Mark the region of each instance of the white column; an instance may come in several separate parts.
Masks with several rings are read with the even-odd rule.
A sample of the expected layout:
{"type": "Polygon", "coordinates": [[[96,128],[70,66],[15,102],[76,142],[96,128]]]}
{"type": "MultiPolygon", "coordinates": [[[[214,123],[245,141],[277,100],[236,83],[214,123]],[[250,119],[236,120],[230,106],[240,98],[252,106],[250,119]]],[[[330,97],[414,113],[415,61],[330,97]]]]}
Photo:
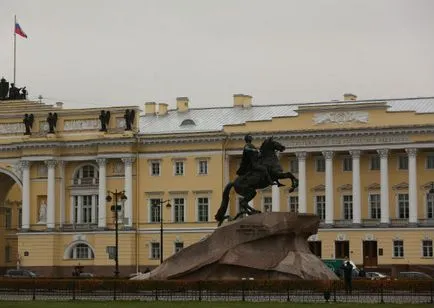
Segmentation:
{"type": "Polygon", "coordinates": [[[408,162],[409,184],[409,224],[417,224],[418,220],[418,214],[417,191],[417,169],[416,167],[417,149],[413,148],[407,148],[406,151],[408,155],[408,162]]]}
{"type": "Polygon", "coordinates": [[[65,170],[65,162],[63,161],[58,161],[59,167],[60,184],[59,191],[59,204],[60,208],[59,219],[60,227],[62,227],[65,222],[65,211],[66,207],[65,200],[65,182],[64,178],[65,170]]]}
{"type": "Polygon", "coordinates": [[[306,196],[307,192],[306,173],[306,159],[307,153],[305,152],[298,152],[297,151],[296,156],[298,160],[298,174],[299,178],[298,197],[299,209],[299,213],[307,213],[307,207],[306,196]]]}
{"type": "Polygon", "coordinates": [[[74,206],[75,208],[74,201],[74,196],[70,196],[70,224],[75,224],[75,216],[74,211],[75,213],[74,206]]]}
{"type": "Polygon", "coordinates": [[[106,159],[104,158],[99,158],[96,160],[99,166],[99,188],[98,192],[99,196],[98,211],[98,228],[106,228],[106,194],[107,196],[106,187],[106,159]]]}
{"type": "Polygon", "coordinates": [[[22,162],[21,160],[22,178],[22,182],[23,180],[22,187],[22,224],[21,228],[24,230],[28,230],[30,227],[30,175],[29,170],[30,166],[30,162],[28,161],[23,160],[22,162]]]}
{"type": "Polygon", "coordinates": [[[272,185],[272,212],[279,212],[280,210],[280,191],[278,186],[276,185],[272,185]]]}
{"type": "Polygon", "coordinates": [[[334,153],[331,151],[326,151],[322,153],[325,158],[325,190],[326,196],[325,223],[330,225],[334,223],[334,205],[333,182],[333,159],[334,153]]]}
{"type": "MultiPolygon", "coordinates": [[[[226,154],[225,153],[223,160],[223,175],[222,192],[227,184],[229,183],[230,179],[230,155],[226,154]]],[[[230,203],[229,206],[227,208],[225,216],[230,214],[230,203]]]]}
{"type": "Polygon", "coordinates": [[[224,179],[223,188],[230,180],[230,175],[229,177],[230,169],[230,156],[227,154],[225,154],[223,160],[223,181],[224,179]]]}
{"type": "Polygon", "coordinates": [[[390,224],[389,209],[389,192],[388,169],[388,157],[389,149],[382,149],[377,151],[380,156],[381,161],[380,162],[380,171],[381,173],[380,178],[381,192],[380,190],[381,198],[380,196],[381,208],[381,217],[380,224],[390,224]]]}
{"type": "Polygon", "coordinates": [[[353,224],[361,224],[361,203],[360,180],[360,160],[361,150],[354,150],[349,152],[352,156],[352,189],[353,211],[353,224]]]}
{"type": "Polygon", "coordinates": [[[126,224],[125,223],[125,227],[130,228],[132,227],[132,216],[133,210],[132,203],[133,205],[132,182],[132,165],[135,160],[135,158],[130,157],[128,158],[122,158],[123,163],[124,161],[125,167],[125,186],[124,191],[125,189],[125,195],[127,198],[124,204],[124,217],[128,220],[126,224]]]}
{"type": "Polygon", "coordinates": [[[49,160],[45,162],[48,168],[47,192],[47,217],[46,224],[48,229],[54,229],[55,227],[55,168],[57,164],[57,160],[49,160]]]}

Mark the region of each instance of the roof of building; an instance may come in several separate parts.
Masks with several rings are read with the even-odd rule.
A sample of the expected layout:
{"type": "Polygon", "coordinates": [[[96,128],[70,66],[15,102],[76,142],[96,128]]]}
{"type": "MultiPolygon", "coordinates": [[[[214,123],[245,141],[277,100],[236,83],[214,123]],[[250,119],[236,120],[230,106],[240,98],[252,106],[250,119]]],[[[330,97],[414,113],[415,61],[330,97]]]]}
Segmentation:
{"type": "Polygon", "coordinates": [[[249,107],[231,107],[199,108],[190,108],[184,112],[178,112],[176,109],[170,110],[164,115],[142,115],[140,118],[140,133],[145,134],[160,134],[206,132],[215,132],[222,131],[224,125],[241,125],[249,121],[266,121],[278,117],[288,117],[297,116],[299,107],[323,107],[339,105],[381,103],[386,103],[388,107],[387,112],[393,112],[412,111],[416,113],[434,113],[434,97],[418,97],[416,98],[388,99],[362,100],[356,101],[338,101],[274,105],[253,105],[249,107]]]}

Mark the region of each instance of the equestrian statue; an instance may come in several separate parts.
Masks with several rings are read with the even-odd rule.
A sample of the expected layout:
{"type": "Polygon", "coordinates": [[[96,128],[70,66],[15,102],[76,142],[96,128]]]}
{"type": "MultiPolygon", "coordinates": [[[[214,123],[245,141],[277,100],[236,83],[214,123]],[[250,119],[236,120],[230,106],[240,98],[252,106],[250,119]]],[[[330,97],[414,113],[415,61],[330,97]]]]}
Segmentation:
{"type": "Polygon", "coordinates": [[[232,186],[241,197],[240,203],[240,212],[233,219],[236,219],[245,214],[250,215],[262,212],[247,205],[256,195],[256,190],[265,188],[271,185],[278,185],[278,187],[285,186],[279,182],[279,179],[290,178],[292,183],[289,192],[294,191],[298,186],[298,179],[290,172],[284,172],[279,162],[276,151],[281,152],[285,150],[285,146],[276,141],[271,137],[266,138],[262,144],[259,150],[252,144],[253,138],[249,133],[244,138],[246,143],[243,150],[243,154],[241,163],[237,173],[238,177],[233,182],[229,182],[225,187],[223,192],[221,205],[215,217],[219,227],[226,219],[232,220],[232,218],[226,214],[229,203],[229,196],[232,186]]]}

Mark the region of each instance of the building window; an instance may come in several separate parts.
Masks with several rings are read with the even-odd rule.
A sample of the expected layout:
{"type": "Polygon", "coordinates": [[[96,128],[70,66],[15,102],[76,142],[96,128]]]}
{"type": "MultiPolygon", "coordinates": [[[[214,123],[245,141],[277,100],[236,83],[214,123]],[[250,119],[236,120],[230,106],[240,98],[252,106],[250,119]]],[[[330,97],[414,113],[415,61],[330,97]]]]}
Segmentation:
{"type": "Polygon", "coordinates": [[[434,194],[428,193],[427,195],[426,214],[426,218],[429,219],[433,219],[434,217],[434,194]]]}
{"type": "Polygon", "coordinates": [[[174,252],[177,253],[183,249],[184,247],[184,243],[182,242],[175,242],[174,247],[174,252]]]}
{"type": "Polygon", "coordinates": [[[297,158],[291,158],[289,162],[289,166],[290,172],[294,174],[298,174],[299,173],[299,169],[298,160],[297,158]]]}
{"type": "Polygon", "coordinates": [[[107,246],[106,248],[106,252],[108,255],[109,259],[115,260],[116,258],[116,246],[107,246]]]}
{"type": "Polygon", "coordinates": [[[73,184],[78,185],[97,185],[99,176],[98,170],[96,166],[92,165],[86,165],[82,167],[76,172],[76,173],[73,180],[73,184]]]}
{"type": "Polygon", "coordinates": [[[400,258],[404,257],[404,245],[402,240],[394,240],[393,243],[393,257],[400,258]]]}
{"type": "Polygon", "coordinates": [[[426,168],[429,169],[434,169],[434,154],[429,154],[428,156],[427,154],[426,163],[426,168]]]}
{"type": "Polygon", "coordinates": [[[431,240],[423,240],[422,243],[423,257],[428,257],[432,258],[433,256],[433,241],[431,240]]]}
{"type": "Polygon", "coordinates": [[[154,162],[151,162],[151,176],[160,176],[160,162],[156,161],[152,161],[154,162]]]}
{"type": "Polygon", "coordinates": [[[75,224],[82,224],[97,223],[98,217],[98,195],[83,195],[79,196],[74,196],[73,198],[74,220],[73,220],[75,224]]]}
{"type": "Polygon", "coordinates": [[[309,247],[312,253],[318,257],[319,258],[323,257],[322,256],[322,248],[321,241],[309,241],[309,247]]]}
{"type": "Polygon", "coordinates": [[[263,206],[264,212],[271,212],[272,210],[272,197],[267,196],[263,198],[263,206]]]}
{"type": "Polygon", "coordinates": [[[198,163],[198,174],[201,175],[207,175],[208,173],[208,161],[206,160],[199,160],[198,163]]]}
{"type": "Polygon", "coordinates": [[[344,195],[343,198],[343,215],[345,220],[352,220],[353,218],[353,196],[351,195],[344,195]]]}
{"type": "Polygon", "coordinates": [[[404,155],[399,155],[398,158],[398,169],[401,170],[408,170],[408,156],[404,155]]]}
{"type": "Polygon", "coordinates": [[[198,221],[201,222],[206,222],[208,221],[209,203],[209,198],[207,197],[200,197],[197,199],[198,213],[198,221]]]}
{"type": "Polygon", "coordinates": [[[370,157],[370,170],[380,170],[380,156],[378,155],[374,155],[370,157]]]}
{"type": "Polygon", "coordinates": [[[288,202],[289,202],[288,206],[289,204],[289,212],[298,212],[298,196],[290,196],[288,202]]]}
{"type": "Polygon", "coordinates": [[[352,158],[350,157],[344,157],[343,160],[343,171],[352,171],[352,158]]]}
{"type": "Polygon", "coordinates": [[[409,217],[409,195],[407,194],[398,194],[398,218],[404,219],[408,219],[409,217]]]}
{"type": "Polygon", "coordinates": [[[369,198],[370,218],[373,219],[381,219],[381,198],[380,194],[371,194],[370,193],[369,198]]]}
{"type": "Polygon", "coordinates": [[[162,199],[153,198],[149,200],[150,208],[150,222],[153,223],[160,222],[161,214],[161,203],[162,199]]]}
{"type": "Polygon", "coordinates": [[[325,172],[325,161],[324,157],[316,157],[315,160],[316,172],[325,172]]]}
{"type": "Polygon", "coordinates": [[[151,243],[151,251],[150,258],[153,259],[160,259],[160,243],[156,242],[152,242],[154,243],[151,243]]]}
{"type": "MultiPolygon", "coordinates": [[[[5,252],[5,260],[6,264],[7,262],[11,262],[12,260],[12,249],[10,245],[9,247],[8,243],[5,247],[4,254],[5,252]]],[[[432,245],[431,247],[431,257],[432,255],[432,245]]]]}
{"type": "Polygon", "coordinates": [[[177,175],[184,175],[184,162],[182,161],[176,161],[175,164],[175,170],[174,174],[177,175]]]}
{"type": "Polygon", "coordinates": [[[318,215],[319,216],[321,220],[325,220],[325,197],[324,195],[320,195],[315,197],[316,211],[316,215],[318,215]]]}
{"type": "Polygon", "coordinates": [[[5,227],[7,229],[11,229],[12,227],[12,209],[7,207],[3,209],[5,209],[5,227]]]}
{"type": "Polygon", "coordinates": [[[174,222],[184,222],[184,211],[185,199],[183,198],[174,198],[174,222]]]}
{"type": "Polygon", "coordinates": [[[91,248],[86,244],[76,244],[70,251],[69,258],[72,259],[94,259],[94,254],[91,248]]]}

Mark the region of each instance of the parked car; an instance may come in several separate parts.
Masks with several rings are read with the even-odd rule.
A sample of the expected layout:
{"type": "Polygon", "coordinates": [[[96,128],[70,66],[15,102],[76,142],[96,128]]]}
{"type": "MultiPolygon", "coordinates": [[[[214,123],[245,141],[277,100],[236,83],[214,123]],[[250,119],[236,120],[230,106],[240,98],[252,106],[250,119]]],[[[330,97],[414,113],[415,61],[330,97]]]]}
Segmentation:
{"type": "Polygon", "coordinates": [[[425,273],[421,272],[401,272],[397,275],[397,279],[401,279],[418,280],[422,279],[423,280],[429,280],[433,279],[431,276],[425,273]]]}
{"type": "Polygon", "coordinates": [[[386,275],[379,272],[366,272],[366,278],[373,280],[379,280],[388,279],[390,278],[386,275]]]}
{"type": "Polygon", "coordinates": [[[11,278],[36,278],[37,275],[33,272],[29,270],[21,269],[9,269],[4,276],[4,277],[11,278]]]}

